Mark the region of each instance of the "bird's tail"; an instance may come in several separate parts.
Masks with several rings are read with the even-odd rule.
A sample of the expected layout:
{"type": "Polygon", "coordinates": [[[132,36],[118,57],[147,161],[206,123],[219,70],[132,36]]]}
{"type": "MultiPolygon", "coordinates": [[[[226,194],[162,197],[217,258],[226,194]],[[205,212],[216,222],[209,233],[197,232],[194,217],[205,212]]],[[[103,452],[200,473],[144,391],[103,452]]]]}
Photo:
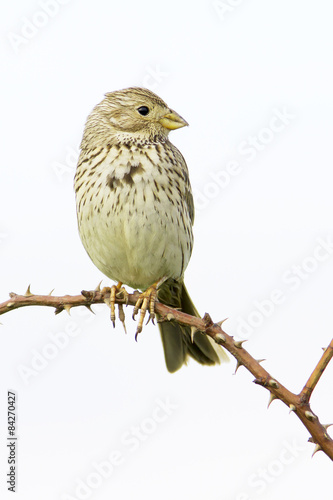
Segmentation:
{"type": "MultiPolygon", "coordinates": [[[[167,321],[158,324],[160,330],[164,351],[166,364],[168,371],[172,373],[178,370],[185,362],[186,365],[189,356],[193,358],[198,362],[205,365],[213,365],[219,363],[223,358],[228,359],[225,351],[207,336],[198,331],[194,334],[193,343],[191,337],[191,328],[171,321],[167,321]]],[[[158,291],[158,300],[168,306],[179,309],[183,312],[194,316],[201,317],[191,300],[183,281],[179,282],[173,279],[167,279],[160,287],[158,291]]]]}

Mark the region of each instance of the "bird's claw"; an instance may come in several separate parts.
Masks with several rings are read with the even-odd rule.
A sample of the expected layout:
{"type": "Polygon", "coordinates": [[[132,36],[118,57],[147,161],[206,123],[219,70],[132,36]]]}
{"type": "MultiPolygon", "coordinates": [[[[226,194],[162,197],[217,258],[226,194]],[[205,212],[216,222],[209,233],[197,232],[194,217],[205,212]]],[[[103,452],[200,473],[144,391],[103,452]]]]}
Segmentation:
{"type": "MultiPolygon", "coordinates": [[[[105,287],[101,290],[104,295],[104,301],[110,308],[110,318],[114,328],[115,328],[115,323],[116,319],[115,310],[116,297],[124,299],[127,306],[128,302],[128,298],[129,294],[121,285],[119,286],[114,285],[111,287],[105,287]]],[[[118,304],[118,315],[119,319],[122,323],[126,334],[127,333],[125,323],[125,316],[123,308],[123,304],[118,304]]]]}
{"type": "Polygon", "coordinates": [[[133,312],[132,318],[135,319],[135,317],[138,313],[140,308],[140,314],[137,328],[135,336],[136,341],[138,336],[142,331],[143,325],[144,320],[147,310],[149,311],[149,315],[146,325],[151,320],[154,325],[155,313],[155,304],[157,296],[157,288],[155,284],[142,293],[141,293],[134,307],[133,312]]]}
{"type": "MultiPolygon", "coordinates": [[[[121,288],[117,288],[117,290],[116,294],[117,298],[123,299],[125,303],[126,307],[128,304],[129,298],[129,294],[124,287],[121,286],[121,288]]],[[[122,307],[122,304],[118,304],[121,305],[122,307]]]]}

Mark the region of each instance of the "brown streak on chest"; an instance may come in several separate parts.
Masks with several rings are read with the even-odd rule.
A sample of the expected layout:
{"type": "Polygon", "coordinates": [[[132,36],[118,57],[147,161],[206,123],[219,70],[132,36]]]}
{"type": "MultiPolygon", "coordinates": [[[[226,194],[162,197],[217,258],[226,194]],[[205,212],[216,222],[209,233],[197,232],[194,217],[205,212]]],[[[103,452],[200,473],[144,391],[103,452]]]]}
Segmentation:
{"type": "Polygon", "coordinates": [[[107,183],[108,187],[112,190],[118,187],[122,188],[125,185],[133,186],[134,182],[134,178],[136,175],[140,175],[144,173],[144,169],[141,163],[137,163],[132,165],[129,164],[129,171],[120,178],[113,174],[109,174],[107,177],[107,183]]]}

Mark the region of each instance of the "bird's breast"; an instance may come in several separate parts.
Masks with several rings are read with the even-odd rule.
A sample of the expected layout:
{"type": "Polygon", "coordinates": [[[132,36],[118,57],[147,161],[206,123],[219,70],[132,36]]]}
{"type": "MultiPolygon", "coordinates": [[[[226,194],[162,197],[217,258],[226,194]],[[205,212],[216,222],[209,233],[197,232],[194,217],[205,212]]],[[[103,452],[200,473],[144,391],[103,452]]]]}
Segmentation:
{"type": "Polygon", "coordinates": [[[75,182],[76,190],[79,231],[85,248],[93,261],[101,271],[112,279],[120,281],[133,287],[143,289],[163,277],[181,277],[189,260],[192,247],[192,231],[183,194],[184,188],[180,166],[173,165],[164,159],[161,148],[148,148],[126,147],[113,149],[95,156],[89,164],[89,159],[83,160],[79,165],[75,182]]]}

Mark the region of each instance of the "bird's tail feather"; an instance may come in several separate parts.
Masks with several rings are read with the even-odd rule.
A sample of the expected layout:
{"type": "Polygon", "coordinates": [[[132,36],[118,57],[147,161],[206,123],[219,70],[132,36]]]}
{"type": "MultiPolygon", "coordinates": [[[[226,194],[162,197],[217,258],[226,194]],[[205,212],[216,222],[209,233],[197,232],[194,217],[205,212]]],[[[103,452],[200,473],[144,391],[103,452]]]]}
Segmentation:
{"type": "MultiPolygon", "coordinates": [[[[192,343],[190,327],[180,325],[172,321],[168,321],[159,324],[160,331],[164,350],[166,364],[168,371],[172,373],[178,370],[184,363],[186,364],[189,356],[193,358],[198,362],[205,365],[213,365],[219,363],[223,358],[228,359],[223,349],[207,336],[200,332],[195,332],[192,343]]],[[[188,293],[183,281],[178,282],[173,279],[168,279],[159,287],[158,296],[159,301],[171,307],[177,308],[186,313],[195,316],[200,317],[188,293]]]]}

